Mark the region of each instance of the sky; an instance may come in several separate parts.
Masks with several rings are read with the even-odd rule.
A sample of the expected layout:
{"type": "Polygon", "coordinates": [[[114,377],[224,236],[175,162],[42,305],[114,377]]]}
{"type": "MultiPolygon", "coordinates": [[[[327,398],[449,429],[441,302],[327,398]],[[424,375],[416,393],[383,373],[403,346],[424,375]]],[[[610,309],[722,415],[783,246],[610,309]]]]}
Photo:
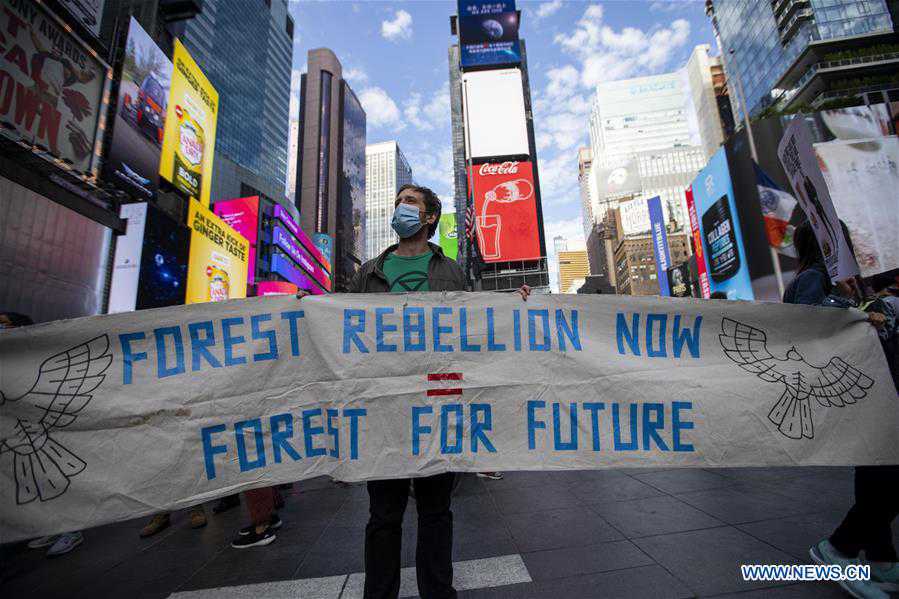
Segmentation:
{"type": "MultiPolygon", "coordinates": [[[[569,239],[569,249],[580,249],[584,245],[578,178],[577,148],[589,145],[588,120],[595,89],[599,82],[674,71],[684,66],[694,45],[711,44],[713,54],[717,54],[712,27],[701,0],[528,1],[517,0],[517,8],[522,11],[520,37],[526,40],[546,242],[551,272],[555,261],[552,239],[559,234],[569,239]]],[[[295,22],[291,118],[298,118],[299,75],[305,71],[308,50],[328,46],[342,63],[344,75],[367,111],[367,143],[396,140],[411,165],[416,182],[432,188],[451,212],[454,197],[447,47],[458,41],[450,32],[449,16],[456,13],[456,2],[439,0],[380,1],[347,1],[290,0],[290,10],[295,22]]]]}

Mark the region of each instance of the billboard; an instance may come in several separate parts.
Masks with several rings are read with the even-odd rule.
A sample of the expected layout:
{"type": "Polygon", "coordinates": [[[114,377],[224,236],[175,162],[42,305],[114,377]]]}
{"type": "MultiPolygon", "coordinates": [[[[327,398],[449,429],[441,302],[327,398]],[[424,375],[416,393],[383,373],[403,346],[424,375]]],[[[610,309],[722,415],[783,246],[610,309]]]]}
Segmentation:
{"type": "Polygon", "coordinates": [[[867,277],[899,267],[899,210],[897,206],[897,191],[899,187],[899,137],[892,136],[852,141],[834,141],[815,144],[814,148],[828,187],[837,215],[848,227],[862,276],[867,277]]]}
{"type": "Polygon", "coordinates": [[[283,295],[296,295],[298,288],[296,284],[288,282],[278,281],[261,281],[256,286],[256,296],[283,295]]]}
{"type": "Polygon", "coordinates": [[[709,299],[711,292],[710,285],[706,268],[705,253],[703,247],[697,212],[692,190],[692,186],[686,189],[686,199],[691,229],[691,243],[696,262],[699,285],[702,298],[709,299]]]}
{"type": "Polygon", "coordinates": [[[606,167],[592,166],[591,171],[591,177],[594,177],[594,191],[600,202],[605,200],[627,195],[639,194],[642,190],[642,183],[637,162],[632,159],[617,167],[606,167]]]}
{"type": "Polygon", "coordinates": [[[520,260],[536,260],[541,257],[533,169],[530,161],[519,162],[487,163],[471,167],[469,181],[474,199],[479,249],[484,262],[500,262],[520,260]]]}
{"type": "Polygon", "coordinates": [[[122,205],[119,215],[127,220],[126,234],[117,238],[112,281],[110,291],[108,312],[114,313],[184,304],[185,297],[190,239],[190,230],[180,225],[159,209],[145,202],[122,205]]]}
{"type": "Polygon", "coordinates": [[[441,215],[438,227],[439,233],[439,244],[443,251],[445,256],[453,260],[457,260],[458,252],[456,213],[446,213],[441,215]]]}
{"type": "Polygon", "coordinates": [[[330,259],[325,257],[319,250],[315,243],[305,234],[302,229],[284,208],[279,205],[275,205],[274,210],[274,217],[284,225],[301,245],[307,254],[320,264],[327,276],[330,276],[331,268],[330,259]]]}
{"type": "Polygon", "coordinates": [[[104,178],[133,195],[147,199],[154,197],[158,185],[160,154],[163,138],[173,64],[132,16],[130,24],[119,88],[118,107],[114,123],[112,140],[104,167],[104,178]]]}
{"type": "Polygon", "coordinates": [[[316,295],[325,294],[324,290],[295,265],[290,259],[280,252],[273,252],[271,260],[271,272],[277,274],[298,287],[316,295]]]}
{"type": "Polygon", "coordinates": [[[108,66],[64,24],[40,3],[0,0],[0,117],[6,134],[66,162],[73,170],[93,174],[98,146],[98,122],[105,109],[103,98],[108,66]]]}
{"type": "Polygon", "coordinates": [[[859,267],[848,245],[837,217],[833,202],[812,144],[812,135],[808,124],[803,116],[798,116],[792,120],[784,134],[778,147],[778,156],[784,168],[798,202],[808,218],[815,235],[831,280],[835,282],[846,279],[859,274],[859,267]]]}
{"type": "Polygon", "coordinates": [[[60,4],[67,10],[86,28],[93,33],[93,35],[99,37],[100,31],[100,27],[105,0],[59,0],[60,4]]]}
{"type": "Polygon", "coordinates": [[[686,261],[677,266],[669,268],[664,275],[660,273],[660,277],[664,276],[667,277],[671,297],[692,297],[692,285],[689,261],[686,261]]]}
{"type": "Polygon", "coordinates": [[[279,225],[274,225],[272,229],[272,244],[281,250],[297,264],[323,288],[330,291],[331,287],[330,279],[321,265],[316,262],[306,249],[306,248],[296,242],[295,239],[286,229],[279,225]]]}
{"type": "Polygon", "coordinates": [[[518,31],[520,26],[514,0],[458,0],[460,51],[460,63],[463,69],[471,66],[486,65],[517,64],[521,62],[518,31]]]}
{"type": "Polygon", "coordinates": [[[209,206],[218,108],[218,94],[182,44],[176,38],[173,56],[174,67],[166,116],[163,142],[159,168],[159,174],[176,188],[190,197],[200,200],[204,206],[209,206]]]}
{"type": "Polygon", "coordinates": [[[225,223],[244,237],[249,243],[248,261],[247,284],[252,286],[255,282],[256,258],[257,244],[259,233],[260,197],[252,196],[216,202],[213,206],[214,213],[222,219],[225,223]]]}
{"type": "Polygon", "coordinates": [[[328,234],[322,233],[315,233],[313,236],[313,242],[315,247],[319,252],[324,262],[322,263],[329,273],[331,269],[330,264],[332,260],[332,253],[333,243],[331,238],[328,234]]]}
{"type": "Polygon", "coordinates": [[[651,228],[648,209],[646,200],[642,198],[638,198],[630,201],[619,203],[619,211],[622,228],[622,234],[627,235],[633,235],[647,232],[651,228]]]}
{"type": "Polygon", "coordinates": [[[140,274],[141,257],[144,240],[145,225],[147,216],[147,202],[121,205],[119,216],[127,221],[125,234],[117,237],[114,258],[112,279],[109,294],[108,313],[115,313],[131,311],[135,310],[137,303],[137,293],[140,274]]]}
{"type": "Polygon", "coordinates": [[[222,301],[234,298],[245,298],[247,290],[247,273],[249,242],[242,236],[232,229],[220,218],[196,200],[190,200],[188,222],[191,230],[186,303],[200,303],[210,301],[222,301]]]}
{"type": "Polygon", "coordinates": [[[665,224],[660,196],[656,196],[647,200],[649,217],[651,222],[651,229],[654,251],[654,255],[658,282],[661,296],[670,296],[671,294],[666,274],[670,265],[670,257],[665,224]]]}
{"type": "Polygon", "coordinates": [[[513,68],[466,73],[462,75],[467,158],[487,158],[503,156],[530,155],[521,71],[513,68]]]}
{"type": "Polygon", "coordinates": [[[692,194],[697,215],[705,268],[708,275],[710,292],[720,291],[726,293],[728,299],[754,300],[754,295],[742,235],[739,218],[734,200],[734,194],[725,149],[721,146],[692,184],[692,194]]]}

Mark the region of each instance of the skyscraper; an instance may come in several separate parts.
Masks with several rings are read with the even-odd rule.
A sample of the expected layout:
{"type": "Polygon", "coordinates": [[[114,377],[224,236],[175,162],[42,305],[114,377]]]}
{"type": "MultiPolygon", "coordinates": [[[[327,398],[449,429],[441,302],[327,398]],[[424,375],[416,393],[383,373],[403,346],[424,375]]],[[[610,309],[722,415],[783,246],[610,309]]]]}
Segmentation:
{"type": "Polygon", "coordinates": [[[332,272],[335,291],[344,290],[365,257],[365,171],[366,115],[358,99],[347,82],[343,80],[341,63],[329,48],[310,49],[307,58],[307,71],[301,78],[296,187],[296,204],[300,211],[302,228],[307,235],[326,234],[333,240],[332,272]]]}
{"type": "Polygon", "coordinates": [[[392,228],[391,223],[395,200],[400,187],[413,182],[412,170],[395,140],[367,145],[365,154],[366,162],[365,213],[366,247],[366,259],[373,259],[391,245],[399,241],[392,228]]]}
{"type": "Polygon", "coordinates": [[[724,130],[719,111],[713,74],[713,66],[720,65],[720,57],[709,57],[710,45],[704,44],[695,47],[686,65],[686,73],[693,107],[696,115],[700,138],[707,160],[715,153],[724,140],[724,130]]]}
{"type": "MultiPolygon", "coordinates": [[[[294,23],[288,12],[287,0],[272,0],[250,3],[240,0],[204,0],[201,14],[186,23],[182,41],[218,92],[220,99],[215,152],[255,174],[268,183],[262,191],[276,199],[283,199],[287,164],[289,105],[293,33],[294,23]]],[[[217,158],[213,166],[213,172],[230,167],[217,158]]],[[[218,193],[236,193],[236,190],[222,190],[218,193]]],[[[213,193],[212,201],[224,198],[213,193]]]]}
{"type": "Polygon", "coordinates": [[[575,250],[573,251],[560,251],[557,256],[557,267],[559,270],[559,289],[560,293],[574,293],[578,290],[571,285],[578,280],[582,286],[584,280],[590,273],[588,258],[586,250],[575,250]]]}
{"type": "Polygon", "coordinates": [[[286,185],[287,196],[290,201],[295,203],[296,199],[296,179],[298,151],[299,121],[291,121],[289,133],[288,158],[288,165],[286,185]]]}
{"type": "MultiPolygon", "coordinates": [[[[891,77],[899,67],[899,58],[874,52],[864,52],[864,48],[894,42],[895,19],[886,0],[745,0],[738,2],[727,0],[707,0],[707,11],[713,22],[728,76],[741,82],[750,114],[755,115],[773,104],[779,109],[806,106],[815,109],[832,100],[856,96],[869,91],[880,91],[890,86],[891,77]]],[[[743,109],[731,94],[736,122],[743,122],[743,109]]],[[[899,86],[892,80],[893,90],[899,86]]]]}
{"type": "Polygon", "coordinates": [[[582,216],[584,229],[585,239],[589,236],[594,220],[593,207],[589,182],[589,176],[590,170],[593,160],[592,150],[588,147],[583,147],[578,149],[578,177],[580,196],[582,207],[582,216]]]}

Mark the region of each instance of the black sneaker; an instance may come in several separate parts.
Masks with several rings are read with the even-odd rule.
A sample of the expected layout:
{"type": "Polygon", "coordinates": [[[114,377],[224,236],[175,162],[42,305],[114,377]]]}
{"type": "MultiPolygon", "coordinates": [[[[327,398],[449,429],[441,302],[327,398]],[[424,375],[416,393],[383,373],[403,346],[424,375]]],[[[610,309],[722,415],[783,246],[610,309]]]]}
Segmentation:
{"type": "Polygon", "coordinates": [[[256,533],[255,530],[246,535],[239,536],[230,544],[234,548],[241,549],[260,546],[268,545],[276,539],[276,536],[272,530],[268,528],[261,533],[256,533]]]}
{"type": "MultiPolygon", "coordinates": [[[[277,514],[273,514],[269,522],[268,530],[276,530],[280,528],[283,524],[281,519],[277,514]]],[[[241,536],[246,536],[250,534],[255,531],[255,525],[251,525],[242,529],[237,533],[241,536]]]]}

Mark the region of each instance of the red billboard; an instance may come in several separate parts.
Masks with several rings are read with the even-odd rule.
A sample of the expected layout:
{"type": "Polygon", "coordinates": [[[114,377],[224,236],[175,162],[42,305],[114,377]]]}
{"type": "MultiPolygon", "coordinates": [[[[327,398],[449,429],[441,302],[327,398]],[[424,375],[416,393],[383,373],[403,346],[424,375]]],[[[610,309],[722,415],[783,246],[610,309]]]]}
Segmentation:
{"type": "Polygon", "coordinates": [[[693,251],[696,256],[696,260],[699,279],[702,297],[706,299],[710,298],[711,290],[705,260],[697,212],[693,195],[692,185],[685,190],[688,210],[691,226],[691,236],[693,251]]]}
{"type": "Polygon", "coordinates": [[[488,163],[472,166],[469,179],[474,201],[479,249],[484,262],[501,262],[523,260],[538,260],[541,256],[533,169],[532,162],[507,161],[500,163],[488,163]]]}

